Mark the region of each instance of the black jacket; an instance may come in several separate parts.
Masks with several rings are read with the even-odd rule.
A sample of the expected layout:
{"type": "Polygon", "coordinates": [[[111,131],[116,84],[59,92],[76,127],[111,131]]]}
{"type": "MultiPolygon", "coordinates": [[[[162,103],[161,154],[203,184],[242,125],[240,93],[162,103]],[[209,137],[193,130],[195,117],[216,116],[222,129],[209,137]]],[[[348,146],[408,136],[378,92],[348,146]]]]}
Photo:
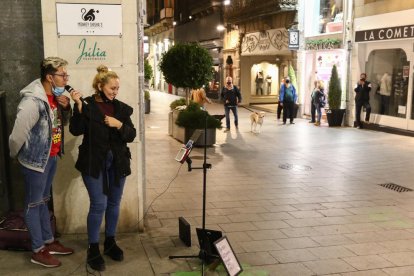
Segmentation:
{"type": "Polygon", "coordinates": [[[369,94],[371,90],[371,84],[369,81],[365,81],[364,85],[363,86],[358,83],[355,89],[354,90],[356,93],[355,97],[355,101],[361,103],[365,102],[369,102],[370,96],[369,94]]]}
{"type": "Polygon", "coordinates": [[[225,106],[237,106],[237,104],[241,102],[242,98],[241,99],[241,94],[239,90],[236,86],[233,85],[233,89],[228,90],[225,86],[222,88],[221,97],[223,99],[225,106]]]}
{"type": "Polygon", "coordinates": [[[74,136],[84,135],[82,143],[79,147],[79,152],[78,159],[75,165],[76,169],[85,174],[98,178],[99,174],[103,169],[105,159],[109,150],[111,150],[114,157],[113,161],[115,165],[115,180],[118,185],[120,177],[124,177],[131,174],[130,162],[131,154],[127,144],[133,141],[136,136],[136,131],[130,117],[133,112],[133,108],[122,102],[115,99],[113,103],[114,105],[114,117],[123,123],[123,126],[119,129],[108,127],[104,122],[104,116],[97,105],[94,96],[85,98],[88,105],[83,104],[82,109],[82,113],[79,113],[76,103],[74,108],[73,115],[70,120],[69,130],[74,136]]]}

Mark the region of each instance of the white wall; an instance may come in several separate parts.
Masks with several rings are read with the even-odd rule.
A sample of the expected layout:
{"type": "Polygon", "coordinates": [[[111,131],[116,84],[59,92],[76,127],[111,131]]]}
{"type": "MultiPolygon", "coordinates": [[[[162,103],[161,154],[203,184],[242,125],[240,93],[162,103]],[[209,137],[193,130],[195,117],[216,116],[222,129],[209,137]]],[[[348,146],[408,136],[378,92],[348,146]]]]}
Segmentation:
{"type": "MultiPolygon", "coordinates": [[[[100,64],[106,64],[120,76],[121,85],[118,98],[134,108],[133,121],[138,133],[140,120],[138,86],[138,60],[137,1],[115,0],[59,0],[59,3],[98,4],[122,4],[122,36],[57,36],[56,5],[56,0],[42,0],[42,14],[45,56],[58,56],[68,60],[69,64],[67,69],[71,77],[69,82],[72,86],[81,91],[86,96],[92,94],[92,80],[96,72],[96,67],[100,64]],[[94,60],[86,61],[76,64],[76,57],[79,51],[79,42],[84,37],[91,43],[97,42],[101,48],[107,52],[108,58],[101,61],[94,60]]],[[[89,200],[86,189],[79,173],[74,167],[82,137],[73,137],[65,127],[65,146],[66,154],[58,163],[58,169],[53,186],[53,198],[58,230],[62,233],[86,233],[86,219],[89,206],[89,200]]],[[[143,199],[142,190],[142,170],[137,168],[144,168],[143,164],[138,164],[138,150],[143,142],[137,136],[136,140],[129,145],[132,153],[132,160],[131,165],[132,175],[127,177],[118,228],[121,232],[138,230],[139,210],[142,206],[143,199]]]]}

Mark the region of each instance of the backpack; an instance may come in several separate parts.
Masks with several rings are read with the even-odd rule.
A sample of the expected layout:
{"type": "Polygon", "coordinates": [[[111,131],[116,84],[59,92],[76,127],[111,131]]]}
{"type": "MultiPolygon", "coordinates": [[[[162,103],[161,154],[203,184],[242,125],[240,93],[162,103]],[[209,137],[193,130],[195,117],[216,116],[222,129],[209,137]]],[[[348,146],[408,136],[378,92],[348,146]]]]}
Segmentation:
{"type": "Polygon", "coordinates": [[[293,88],[291,85],[289,90],[285,85],[284,94],[284,96],[283,101],[286,102],[294,102],[294,95],[293,88]]]}

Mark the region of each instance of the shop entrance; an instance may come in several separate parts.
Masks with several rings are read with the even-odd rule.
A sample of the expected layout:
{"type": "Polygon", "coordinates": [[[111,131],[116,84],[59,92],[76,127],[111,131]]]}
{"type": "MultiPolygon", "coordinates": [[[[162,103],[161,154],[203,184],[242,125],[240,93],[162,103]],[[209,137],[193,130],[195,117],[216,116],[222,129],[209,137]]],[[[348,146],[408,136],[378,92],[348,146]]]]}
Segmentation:
{"type": "Polygon", "coordinates": [[[372,111],[370,119],[371,123],[403,129],[414,130],[413,99],[413,89],[412,81],[409,76],[412,76],[410,58],[411,52],[407,50],[406,43],[400,43],[401,48],[396,48],[394,43],[387,42],[382,43],[368,45],[366,62],[365,63],[365,71],[367,74],[367,79],[371,82],[370,103],[372,111]]]}

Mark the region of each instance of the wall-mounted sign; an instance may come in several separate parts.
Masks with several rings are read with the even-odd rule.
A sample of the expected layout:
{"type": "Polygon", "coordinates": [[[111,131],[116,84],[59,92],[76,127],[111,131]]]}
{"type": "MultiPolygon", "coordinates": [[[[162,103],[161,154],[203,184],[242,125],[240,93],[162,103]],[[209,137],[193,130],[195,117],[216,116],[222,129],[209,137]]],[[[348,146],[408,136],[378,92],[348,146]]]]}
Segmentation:
{"type": "Polygon", "coordinates": [[[113,35],[122,36],[122,6],[119,4],[83,4],[61,3],[56,3],[57,27],[58,36],[73,35],[84,35],[109,36],[113,35]]]}
{"type": "Polygon", "coordinates": [[[355,42],[365,42],[383,40],[401,39],[412,38],[414,37],[414,25],[408,25],[402,26],[383,28],[373,29],[370,30],[356,31],[355,36],[355,42]]]}
{"type": "Polygon", "coordinates": [[[289,38],[289,42],[288,46],[289,50],[298,50],[299,48],[299,30],[289,30],[288,33],[289,38]]]}
{"type": "Polygon", "coordinates": [[[288,54],[288,34],[287,29],[281,28],[279,29],[274,29],[265,31],[246,34],[243,38],[241,46],[241,55],[245,56],[254,55],[269,55],[280,54],[280,52],[285,50],[288,54]]]}
{"type": "Polygon", "coordinates": [[[87,36],[83,37],[76,39],[72,37],[61,37],[58,41],[58,54],[69,62],[70,65],[75,65],[83,67],[96,67],[97,65],[104,64],[108,66],[115,67],[121,66],[123,54],[122,48],[122,38],[118,37],[94,37],[87,36]]]}

